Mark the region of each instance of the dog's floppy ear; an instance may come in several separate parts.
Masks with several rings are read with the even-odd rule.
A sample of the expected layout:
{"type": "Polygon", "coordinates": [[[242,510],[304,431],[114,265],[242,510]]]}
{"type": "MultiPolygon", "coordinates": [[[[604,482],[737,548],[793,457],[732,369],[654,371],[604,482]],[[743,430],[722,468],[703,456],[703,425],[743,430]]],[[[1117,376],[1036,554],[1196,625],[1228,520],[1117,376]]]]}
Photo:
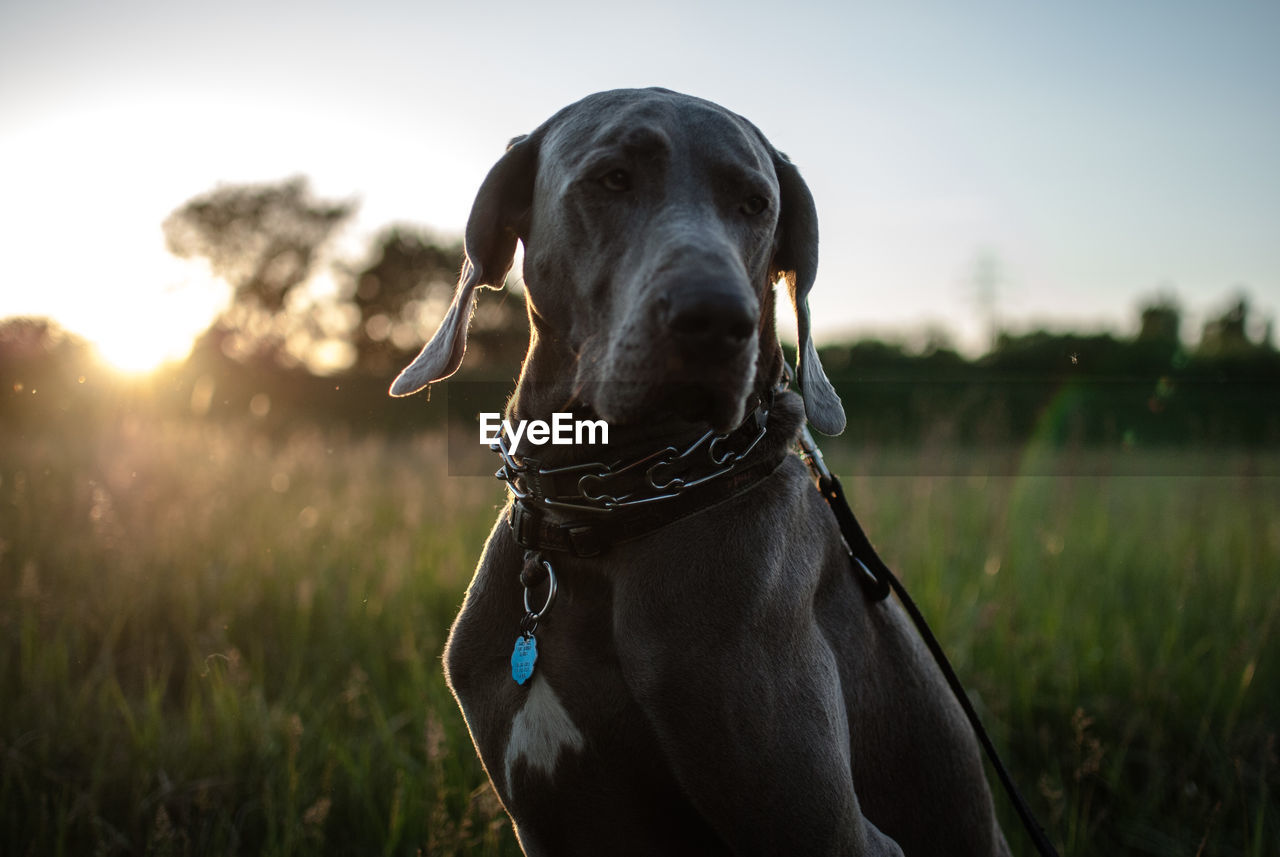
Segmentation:
{"type": "Polygon", "coordinates": [[[818,254],[818,232],[816,208],[810,191],[796,168],[785,155],[775,150],[773,159],[781,193],[777,244],[770,273],[770,282],[785,277],[796,317],[798,333],[796,374],[808,421],[821,433],[838,436],[844,429],[847,421],[842,405],[822,367],[810,333],[811,321],[807,298],[816,277],[818,254]]]}
{"type": "Polygon", "coordinates": [[[481,186],[470,213],[464,237],[465,259],[452,302],[437,331],[415,359],[397,376],[390,389],[391,396],[408,396],[457,372],[464,354],[468,327],[474,308],[476,287],[502,288],[506,275],[512,266],[517,240],[524,231],[532,197],[537,155],[537,141],[526,135],[513,139],[505,154],[490,171],[481,186]]]}

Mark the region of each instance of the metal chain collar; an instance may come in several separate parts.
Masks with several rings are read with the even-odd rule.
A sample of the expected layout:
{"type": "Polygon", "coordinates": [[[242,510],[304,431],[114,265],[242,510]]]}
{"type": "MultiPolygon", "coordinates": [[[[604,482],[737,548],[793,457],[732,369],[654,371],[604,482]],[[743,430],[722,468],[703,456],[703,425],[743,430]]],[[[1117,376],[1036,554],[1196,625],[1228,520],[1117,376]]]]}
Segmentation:
{"type": "Polygon", "coordinates": [[[755,430],[744,448],[737,451],[723,448],[727,440],[740,432],[747,423],[724,435],[709,430],[682,450],[674,446],[667,446],[629,462],[611,464],[593,462],[550,468],[534,467],[535,462],[522,463],[508,447],[503,434],[489,447],[501,456],[503,462],[494,476],[505,482],[515,499],[576,512],[605,513],[674,498],[686,491],[728,474],[755,449],[767,432],[768,406],[762,402],[748,420],[755,419],[755,430]],[[562,477],[573,478],[576,490],[569,500],[545,495],[537,488],[543,483],[562,477]],[[698,473],[698,464],[710,465],[710,472],[698,473]],[[627,480],[640,477],[638,485],[627,486],[627,480]]]}

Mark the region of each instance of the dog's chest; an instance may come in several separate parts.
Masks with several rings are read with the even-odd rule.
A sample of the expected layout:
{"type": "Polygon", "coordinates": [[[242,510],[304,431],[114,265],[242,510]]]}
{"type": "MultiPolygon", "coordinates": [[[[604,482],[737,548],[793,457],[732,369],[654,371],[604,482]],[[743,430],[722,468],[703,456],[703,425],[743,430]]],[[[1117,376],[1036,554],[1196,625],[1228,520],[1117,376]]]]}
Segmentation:
{"type": "Polygon", "coordinates": [[[517,561],[504,562],[506,551],[492,551],[480,569],[451,635],[447,655],[449,679],[485,765],[507,804],[525,792],[579,780],[617,752],[615,729],[639,718],[618,666],[611,625],[611,587],[606,577],[557,563],[560,588],[554,607],[539,624],[536,633],[538,656],[531,678],[519,685],[512,677],[511,651],[520,635],[523,600],[517,561]]]}
{"type": "Polygon", "coordinates": [[[503,759],[503,766],[506,782],[511,783],[517,768],[522,766],[532,775],[540,775],[547,779],[554,779],[557,764],[563,754],[581,752],[584,746],[584,736],[551,684],[545,676],[535,674],[530,680],[524,701],[512,720],[503,759]]]}

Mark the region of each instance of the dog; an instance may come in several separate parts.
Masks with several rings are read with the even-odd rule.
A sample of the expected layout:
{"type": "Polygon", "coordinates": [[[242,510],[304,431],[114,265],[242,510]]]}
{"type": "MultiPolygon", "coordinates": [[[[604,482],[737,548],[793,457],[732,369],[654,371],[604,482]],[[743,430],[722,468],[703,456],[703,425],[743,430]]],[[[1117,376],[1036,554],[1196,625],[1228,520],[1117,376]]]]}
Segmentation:
{"type": "Polygon", "coordinates": [[[507,416],[533,421],[565,410],[605,420],[612,430],[607,447],[502,447],[503,471],[514,494],[492,531],[445,648],[445,673],[484,766],[526,855],[1007,855],[974,734],[898,602],[869,600],[854,576],[840,530],[792,447],[805,421],[827,435],[842,432],[846,416],[811,339],[808,297],[817,269],[817,214],[811,194],[796,168],[752,123],[712,102],[657,88],[600,92],[568,106],[511,145],[482,182],[465,230],[466,258],[454,298],[437,332],[392,385],[392,395],[408,395],[457,371],[478,287],[501,288],[521,241],[531,340],[507,416]],[[797,393],[785,386],[783,357],[775,330],[775,285],[785,281],[798,328],[797,393]]]}

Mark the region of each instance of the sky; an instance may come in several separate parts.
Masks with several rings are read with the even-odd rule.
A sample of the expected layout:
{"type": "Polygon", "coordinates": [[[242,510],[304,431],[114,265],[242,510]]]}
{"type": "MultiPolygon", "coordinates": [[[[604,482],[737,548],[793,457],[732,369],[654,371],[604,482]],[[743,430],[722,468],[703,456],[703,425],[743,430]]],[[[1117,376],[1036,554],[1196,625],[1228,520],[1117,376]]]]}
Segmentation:
{"type": "Polygon", "coordinates": [[[624,7],[602,3],[240,2],[217,3],[47,0],[0,5],[0,315],[45,314],[94,341],[111,360],[138,368],[181,355],[226,303],[230,292],[199,266],[167,255],[160,224],[175,207],[220,183],[264,182],[305,173],[320,197],[359,199],[361,213],[337,251],[357,255],[370,235],[392,221],[460,233],[478,185],[511,136],[530,130],[560,107],[596,90],[655,84],[707,98],[747,116],[800,167],[816,199],[822,231],[820,274],[811,300],[819,342],[858,333],[910,338],[925,328],[944,329],[966,351],[982,349],[993,323],[1018,331],[1040,326],[1132,332],[1140,302],[1163,290],[1185,306],[1184,337],[1196,339],[1202,321],[1244,290],[1260,316],[1276,318],[1280,291],[1280,4],[1261,0],[1062,2],[654,2],[624,7]],[[997,260],[992,302],[984,303],[974,278],[981,258],[997,260]]]}

